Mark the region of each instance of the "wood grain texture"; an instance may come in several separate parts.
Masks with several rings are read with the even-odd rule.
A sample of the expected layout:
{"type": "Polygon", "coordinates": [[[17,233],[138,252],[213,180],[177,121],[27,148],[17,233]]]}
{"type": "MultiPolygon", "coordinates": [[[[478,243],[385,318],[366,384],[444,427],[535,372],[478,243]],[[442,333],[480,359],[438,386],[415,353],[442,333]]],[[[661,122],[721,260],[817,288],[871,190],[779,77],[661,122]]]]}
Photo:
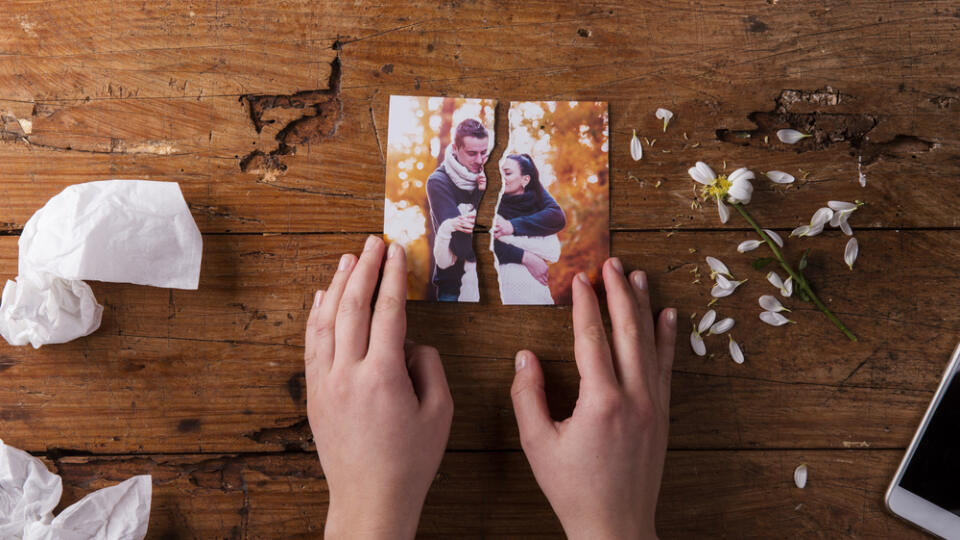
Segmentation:
{"type": "MultiPolygon", "coordinates": [[[[17,237],[32,213],[67,185],[112,177],[178,181],[204,237],[204,263],[198,292],[92,282],[105,311],[102,328],[91,337],[37,351],[0,344],[0,431],[5,442],[40,455],[66,479],[65,503],[136,473],[155,475],[150,538],[308,538],[321,532],[328,497],[304,416],[303,327],[312,292],[325,286],[341,253],[360,250],[365,234],[380,232],[389,94],[454,95],[499,98],[497,141],[507,142],[506,108],[509,100],[574,99],[609,101],[611,117],[611,253],[649,273],[655,307],[678,306],[682,323],[673,374],[670,445],[657,523],[663,537],[914,537],[918,534],[882,511],[882,493],[934,389],[960,326],[952,301],[960,296],[956,176],[960,173],[960,94],[955,75],[960,11],[953,0],[912,3],[844,1],[810,4],[779,0],[757,3],[661,2],[371,2],[244,0],[217,3],[13,0],[0,15],[0,277],[16,275],[17,237]],[[787,242],[790,258],[812,247],[810,274],[822,298],[861,339],[852,345],[816,311],[792,299],[794,326],[773,329],[758,322],[757,296],[774,291],[734,247],[751,234],[737,217],[722,226],[713,208],[691,208],[694,184],[685,171],[698,159],[720,169],[786,170],[799,180],[787,189],[758,178],[750,210],[761,223],[785,234],[830,200],[867,201],[851,220],[863,252],[853,273],[841,263],[845,237],[836,232],[787,242]],[[695,357],[686,343],[690,315],[703,313],[710,298],[705,255],[720,257],[746,285],[713,307],[738,321],[733,331],[748,359],[738,366],[727,357],[725,338],[708,338],[709,357],[695,357]],[[777,143],[774,132],[788,126],[814,135],[794,147],[777,143]],[[631,130],[655,141],[637,163],[627,153],[631,130]],[[808,489],[793,488],[791,471],[802,461],[811,467],[808,489]],[[676,113],[665,134],[653,113],[660,106],[676,113]],[[858,161],[868,179],[865,189],[858,184],[858,161]]],[[[499,306],[491,256],[479,248],[482,303],[462,306],[411,303],[410,337],[440,348],[456,404],[450,447],[421,519],[420,537],[558,537],[559,525],[531,477],[519,447],[508,391],[515,348],[527,346],[543,358],[554,416],[568,415],[578,390],[568,308],[499,306]]],[[[490,223],[499,179],[490,163],[491,191],[481,205],[479,223],[490,223]]]]}

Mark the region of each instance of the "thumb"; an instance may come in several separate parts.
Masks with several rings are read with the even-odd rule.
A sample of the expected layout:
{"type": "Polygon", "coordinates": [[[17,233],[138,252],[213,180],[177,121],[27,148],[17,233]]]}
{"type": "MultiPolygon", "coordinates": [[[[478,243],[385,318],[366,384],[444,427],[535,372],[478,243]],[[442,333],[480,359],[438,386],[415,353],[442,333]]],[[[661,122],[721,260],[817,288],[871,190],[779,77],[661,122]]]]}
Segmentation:
{"type": "Polygon", "coordinates": [[[528,443],[556,433],[555,427],[548,408],[544,388],[544,379],[542,369],[538,360],[532,352],[524,350],[517,353],[515,360],[516,373],[511,390],[511,395],[520,435],[521,442],[525,447],[528,443]]]}

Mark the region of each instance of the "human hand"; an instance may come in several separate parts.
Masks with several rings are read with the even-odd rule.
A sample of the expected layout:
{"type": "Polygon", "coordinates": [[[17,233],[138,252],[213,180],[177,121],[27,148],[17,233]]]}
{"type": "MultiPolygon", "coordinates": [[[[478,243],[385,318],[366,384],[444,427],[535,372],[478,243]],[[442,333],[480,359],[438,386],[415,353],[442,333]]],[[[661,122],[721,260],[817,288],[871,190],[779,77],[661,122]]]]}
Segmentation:
{"type": "Polygon", "coordinates": [[[495,238],[499,238],[503,236],[508,236],[514,234],[514,228],[511,222],[499,215],[496,215],[494,219],[493,233],[495,238]]]}
{"type": "Polygon", "coordinates": [[[547,287],[549,278],[548,273],[548,265],[544,259],[528,251],[524,251],[522,258],[522,263],[536,280],[547,287]]]}
{"type": "Polygon", "coordinates": [[[655,332],[645,273],[635,270],[627,282],[619,259],[613,258],[604,263],[603,276],[613,332],[613,354],[608,345],[597,298],[584,273],[575,277],[573,285],[573,318],[576,362],[581,379],[579,395],[573,415],[559,423],[551,419],[545,398],[543,373],[535,354],[521,350],[516,357],[517,370],[511,391],[523,449],[537,481],[552,506],[569,538],[656,538],[654,517],[667,444],[670,382],[676,335],[676,309],[664,309],[658,318],[655,332]]]}
{"type": "Polygon", "coordinates": [[[472,234],[476,218],[476,211],[470,213],[450,218],[441,223],[441,227],[445,227],[451,230],[451,232],[456,231],[472,234]]]}
{"type": "Polygon", "coordinates": [[[413,538],[425,496],[440,464],[449,435],[453,405],[440,357],[435,349],[405,342],[406,259],[404,249],[396,243],[390,246],[373,314],[370,307],[384,253],[384,243],[379,237],[370,236],[359,259],[345,253],[327,291],[318,291],[307,323],[305,361],[307,396],[307,415],[330,494],[325,538],[413,538]]]}

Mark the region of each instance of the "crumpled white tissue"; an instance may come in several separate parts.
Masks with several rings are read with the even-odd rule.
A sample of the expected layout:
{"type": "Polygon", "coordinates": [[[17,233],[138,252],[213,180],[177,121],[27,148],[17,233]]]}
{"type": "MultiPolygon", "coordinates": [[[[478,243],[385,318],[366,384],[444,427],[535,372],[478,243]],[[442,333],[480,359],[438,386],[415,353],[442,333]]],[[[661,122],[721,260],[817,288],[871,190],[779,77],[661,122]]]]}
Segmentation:
{"type": "Polygon", "coordinates": [[[23,451],[7,445],[0,439],[0,538],[28,540],[140,540],[144,538],[148,528],[152,491],[151,475],[135,476],[119,484],[101,489],[89,494],[53,517],[52,512],[58,503],[62,493],[61,477],[48,471],[41,460],[23,451]]]}
{"type": "Polygon", "coordinates": [[[32,344],[36,349],[45,344],[63,343],[91,333],[100,326],[102,311],[85,279],[197,290],[202,254],[202,238],[177,183],[136,180],[107,180],[70,186],[50,200],[29,219],[19,240],[19,275],[15,281],[7,281],[0,302],[0,334],[12,345],[32,344]]]}

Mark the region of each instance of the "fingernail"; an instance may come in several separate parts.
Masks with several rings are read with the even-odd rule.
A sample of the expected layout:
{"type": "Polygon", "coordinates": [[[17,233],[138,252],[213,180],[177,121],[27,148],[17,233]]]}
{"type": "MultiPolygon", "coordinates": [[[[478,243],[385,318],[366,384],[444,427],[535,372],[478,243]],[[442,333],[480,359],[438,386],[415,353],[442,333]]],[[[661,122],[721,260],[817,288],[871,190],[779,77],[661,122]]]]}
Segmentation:
{"type": "Polygon", "coordinates": [[[392,259],[403,251],[403,247],[399,244],[395,243],[391,243],[388,249],[388,253],[387,255],[388,259],[392,259]]]}
{"type": "Polygon", "coordinates": [[[668,308],[667,311],[666,315],[666,319],[669,324],[672,324],[676,322],[677,314],[677,313],[676,309],[672,308],[668,308]]]}
{"type": "Polygon", "coordinates": [[[527,353],[522,351],[516,355],[515,362],[515,367],[516,371],[520,371],[522,369],[526,366],[527,358],[527,353]]]}
{"type": "Polygon", "coordinates": [[[351,258],[349,254],[343,254],[339,262],[338,271],[347,270],[351,264],[351,258]]]}
{"type": "Polygon", "coordinates": [[[313,303],[313,307],[316,308],[320,306],[324,292],[323,290],[320,290],[316,291],[315,296],[313,303]]]}
{"type": "Polygon", "coordinates": [[[617,257],[613,257],[612,259],[611,257],[611,264],[616,270],[622,274],[624,270],[621,260],[617,257]]]}
{"type": "Polygon", "coordinates": [[[377,245],[379,238],[371,234],[366,240],[365,245],[363,251],[368,251],[372,249],[377,245]]]}
{"type": "Polygon", "coordinates": [[[587,285],[591,285],[588,277],[586,273],[585,272],[581,272],[577,274],[577,278],[587,285]]]}
{"type": "Polygon", "coordinates": [[[637,271],[632,275],[635,286],[639,289],[643,290],[647,288],[647,278],[645,272],[641,271],[637,271]]]}

